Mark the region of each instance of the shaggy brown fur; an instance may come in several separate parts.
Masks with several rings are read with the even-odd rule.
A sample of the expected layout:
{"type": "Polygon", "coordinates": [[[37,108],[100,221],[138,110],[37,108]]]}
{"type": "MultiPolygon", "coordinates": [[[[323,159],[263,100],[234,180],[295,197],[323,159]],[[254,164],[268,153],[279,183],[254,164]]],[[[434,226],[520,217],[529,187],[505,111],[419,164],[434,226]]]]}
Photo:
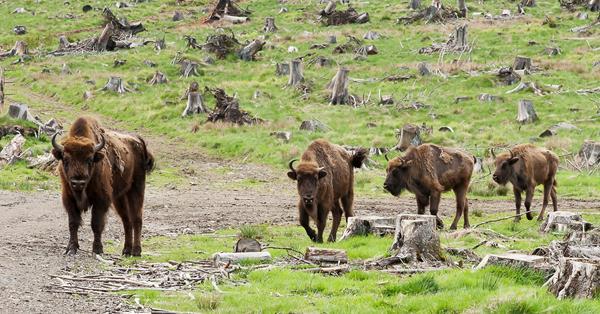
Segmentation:
{"type": "MultiPolygon", "coordinates": [[[[544,184],[544,193],[542,209],[538,217],[538,221],[543,219],[545,210],[548,204],[548,197],[551,196],[554,210],[557,211],[556,182],[555,176],[558,169],[559,160],[557,156],[549,150],[537,147],[531,144],[522,144],[516,146],[508,152],[503,153],[495,158],[495,162],[496,170],[493,176],[493,180],[500,184],[505,184],[509,182],[513,185],[516,207],[516,214],[520,214],[521,200],[521,195],[524,190],[526,192],[525,203],[527,219],[533,219],[533,215],[530,210],[531,203],[536,185],[544,184]]],[[[520,220],[520,215],[514,220],[520,220]]]]}
{"type": "Polygon", "coordinates": [[[300,224],[304,227],[308,236],[314,241],[323,243],[323,233],[330,210],[333,216],[333,224],[328,240],[332,242],[336,241],[336,234],[342,217],[342,207],[346,218],[353,216],[353,186],[354,176],[353,167],[360,168],[367,155],[367,150],[359,149],[352,155],[340,146],[330,143],[325,140],[317,140],[310,144],[303,154],[300,162],[294,170],[293,165],[294,160],[290,161],[288,176],[297,182],[300,199],[298,204],[300,224]],[[309,216],[317,224],[317,234],[309,225],[309,216]]]}
{"type": "Polygon", "coordinates": [[[52,138],[53,146],[52,154],[60,161],[59,170],[62,187],[62,200],[69,219],[70,238],[67,248],[67,254],[75,254],[79,248],[78,239],[78,230],[81,223],[81,213],[91,208],[91,226],[94,234],[93,253],[100,254],[104,251],[101,239],[107,212],[112,203],[122,220],[125,233],[125,242],[123,254],[139,256],[141,252],[141,233],[144,195],[146,174],[151,171],[154,165],[154,158],[149,152],[142,137],[127,135],[103,129],[94,118],[82,117],[74,122],[67,137],[62,141],[62,145],[56,143],[56,135],[52,138]]]}
{"type": "Polygon", "coordinates": [[[429,205],[431,214],[437,217],[438,228],[443,228],[443,222],[437,215],[439,203],[441,198],[441,193],[452,189],[456,195],[457,211],[450,229],[455,229],[461,216],[464,211],[464,228],[469,228],[468,211],[468,204],[466,196],[475,161],[475,157],[455,149],[442,147],[432,144],[423,144],[416,147],[411,147],[404,156],[397,157],[389,161],[387,169],[387,176],[383,187],[393,195],[397,196],[405,189],[415,194],[418,208],[418,214],[424,214],[425,208],[429,205]]]}

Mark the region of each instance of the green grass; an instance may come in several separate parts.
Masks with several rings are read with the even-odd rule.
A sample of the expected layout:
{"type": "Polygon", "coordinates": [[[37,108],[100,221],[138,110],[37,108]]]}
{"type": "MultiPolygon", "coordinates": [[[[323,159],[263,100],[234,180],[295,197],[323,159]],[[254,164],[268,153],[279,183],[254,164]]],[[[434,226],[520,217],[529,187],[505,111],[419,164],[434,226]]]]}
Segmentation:
{"type": "MultiPolygon", "coordinates": [[[[277,14],[280,6],[268,0],[254,0],[248,3],[253,12],[250,23],[230,27],[242,42],[264,35],[260,32],[265,16],[275,16],[279,32],[267,35],[267,48],[259,54],[259,61],[243,62],[232,56],[202,68],[202,76],[195,78],[180,78],[177,66],[169,63],[178,50],[191,59],[202,60],[206,52],[186,49],[182,35],[193,35],[200,41],[217,31],[214,27],[199,25],[200,14],[186,15],[186,20],[174,23],[170,18],[175,10],[186,12],[208,5],[209,1],[190,1],[188,6],[176,6],[173,1],[152,1],[124,9],[116,9],[112,0],[95,0],[94,7],[109,6],[118,16],[125,16],[131,21],[142,20],[148,31],[139,34],[149,39],[166,37],[167,49],[157,54],[151,46],[100,54],[47,57],[42,54],[57,48],[57,34],[66,34],[72,42],[99,33],[101,25],[99,10],[82,14],[79,2],[66,5],[61,0],[49,0],[40,4],[30,1],[16,0],[10,4],[35,10],[36,14],[10,14],[8,9],[1,11],[0,29],[9,30],[15,25],[27,25],[29,33],[20,37],[9,32],[0,39],[0,46],[8,48],[17,40],[25,40],[36,55],[26,65],[10,65],[11,59],[0,61],[10,71],[6,74],[20,92],[10,97],[26,103],[38,112],[44,112],[45,104],[30,100],[28,90],[66,104],[71,108],[57,113],[67,125],[76,114],[89,113],[110,117],[130,129],[142,128],[147,132],[181,140],[188,145],[218,157],[266,164],[282,170],[291,158],[298,157],[311,140],[323,137],[339,144],[388,147],[395,145],[394,130],[405,123],[428,124],[435,132],[423,136],[423,141],[464,148],[478,156],[487,156],[487,147],[533,141],[550,147],[560,155],[578,150],[583,140],[599,137],[596,96],[583,96],[572,92],[577,89],[597,87],[592,83],[600,78],[599,72],[590,67],[596,57],[591,48],[600,46],[600,39],[574,40],[570,28],[590,23],[575,19],[574,14],[562,12],[557,1],[541,0],[536,7],[527,9],[528,16],[514,21],[489,24],[481,18],[470,19],[469,35],[474,44],[473,53],[463,56],[446,54],[441,65],[448,70],[449,77],[432,76],[420,77],[404,82],[349,83],[351,93],[361,95],[391,94],[401,104],[419,101],[431,106],[429,110],[398,110],[393,106],[370,105],[354,109],[347,106],[327,106],[325,85],[335,73],[336,67],[320,68],[305,66],[304,75],[314,88],[307,100],[302,100],[299,93],[283,88],[288,78],[274,76],[274,63],[287,61],[310,52],[323,55],[350,69],[350,77],[357,78],[384,77],[391,74],[415,74],[417,62],[438,63],[439,55],[420,55],[415,52],[418,48],[446,40],[452,26],[419,24],[408,26],[394,24],[395,18],[409,13],[405,4],[392,2],[355,4],[356,10],[369,12],[371,20],[368,24],[325,27],[312,23],[314,14],[322,5],[297,1],[286,2],[289,13],[277,14]],[[230,95],[236,93],[243,109],[268,121],[265,125],[242,127],[205,123],[205,115],[180,119],[185,103],[178,100],[192,80],[211,87],[220,86],[230,95]],[[564,92],[539,97],[527,92],[504,94],[513,87],[495,87],[494,75],[484,72],[511,63],[515,55],[529,56],[543,70],[528,76],[523,80],[546,84],[562,84],[564,92]],[[362,61],[354,61],[351,54],[333,55],[331,46],[323,50],[309,50],[310,44],[325,42],[327,35],[336,34],[340,43],[346,33],[360,38],[367,30],[379,31],[385,38],[374,41],[380,53],[362,61]],[[515,120],[517,102],[525,98],[533,101],[541,121],[520,127],[515,120]],[[138,87],[135,93],[119,95],[98,91],[112,74],[138,87]],[[553,139],[536,138],[546,128],[563,120],[579,126],[580,131],[561,131],[553,139]],[[300,121],[316,117],[331,127],[330,131],[319,133],[298,132],[300,121]],[[475,99],[454,105],[456,96],[478,96],[481,92],[504,97],[502,103],[482,103],[475,99]],[[145,81],[156,69],[163,72],[171,79],[168,84],[152,87],[145,81]],[[268,134],[273,131],[288,130],[293,132],[290,143],[283,143],[268,134]],[[480,72],[473,76],[450,63],[457,59],[470,61],[464,68],[472,67],[480,72]],[[562,53],[556,57],[543,54],[544,46],[560,45],[562,53]],[[541,24],[545,15],[557,16],[558,27],[550,28],[541,24]],[[66,76],[59,74],[62,63],[67,63],[74,73],[66,76]],[[94,91],[94,98],[85,102],[81,96],[85,90],[94,91]],[[112,62],[116,59],[128,60],[124,67],[112,68],[112,62]],[[452,126],[454,133],[437,132],[439,126],[452,126]],[[141,63],[148,58],[159,65],[150,69],[141,63]],[[76,13],[77,19],[68,20],[61,18],[68,13],[76,13]],[[286,48],[291,45],[298,47],[299,52],[289,54],[286,48]],[[256,89],[268,95],[253,100],[256,89]],[[201,125],[197,133],[189,132],[193,124],[201,125]],[[51,73],[40,73],[43,68],[49,69],[51,73]],[[534,39],[538,45],[528,45],[534,39]],[[366,128],[370,122],[377,126],[366,128]]],[[[559,195],[576,198],[592,198],[600,192],[600,178],[561,169],[559,176],[559,195]]],[[[373,171],[357,176],[357,190],[365,195],[382,196],[381,185],[385,160],[379,156],[373,158],[378,164],[373,171]]],[[[515,6],[511,1],[498,1],[491,3],[469,3],[470,12],[488,12],[499,14],[501,9],[515,6]]],[[[483,198],[503,197],[502,192],[487,188],[487,182],[472,190],[472,196],[483,198]]],[[[232,183],[230,187],[260,187],[262,182],[250,179],[232,183]]],[[[209,107],[215,106],[211,96],[203,95],[209,107]]],[[[164,184],[174,177],[167,173],[159,184],[164,184]]]]}

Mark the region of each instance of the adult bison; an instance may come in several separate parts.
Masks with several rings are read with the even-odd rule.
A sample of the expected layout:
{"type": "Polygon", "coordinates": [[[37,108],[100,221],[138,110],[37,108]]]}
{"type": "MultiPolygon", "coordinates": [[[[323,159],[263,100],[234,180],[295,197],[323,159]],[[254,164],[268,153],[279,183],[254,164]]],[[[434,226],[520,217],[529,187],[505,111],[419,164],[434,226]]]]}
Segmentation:
{"type": "Polygon", "coordinates": [[[140,236],[142,227],[143,204],[146,174],[153,169],[154,159],[148,150],[142,137],[128,135],[106,130],[93,118],[80,117],[72,125],[68,134],[61,144],[57,143],[56,134],[52,137],[53,155],[60,161],[59,170],[62,187],[62,201],[68,215],[70,236],[66,253],[75,254],[79,248],[78,239],[78,232],[81,222],[81,214],[91,208],[91,227],[94,233],[93,252],[100,255],[103,251],[101,238],[105,223],[107,212],[112,203],[122,220],[125,233],[124,255],[141,256],[140,236]]]}
{"type": "Polygon", "coordinates": [[[423,144],[416,147],[411,147],[404,156],[397,157],[389,161],[387,169],[387,176],[383,188],[396,197],[405,189],[415,194],[417,202],[418,214],[424,214],[425,208],[429,205],[431,214],[436,216],[438,228],[443,228],[443,222],[437,215],[442,192],[453,190],[456,196],[457,209],[455,217],[449,229],[456,229],[458,222],[464,211],[464,228],[469,228],[468,211],[468,204],[466,196],[475,161],[475,157],[458,150],[439,146],[432,144],[423,144]]]}
{"type": "MultiPolygon", "coordinates": [[[[544,185],[544,193],[542,209],[538,217],[538,221],[543,219],[545,210],[548,204],[548,197],[551,196],[554,210],[557,211],[557,206],[556,187],[557,183],[555,177],[558,167],[559,160],[557,156],[549,150],[536,147],[531,144],[522,144],[514,147],[509,152],[505,152],[495,157],[495,163],[496,169],[493,175],[493,180],[498,183],[503,185],[509,182],[512,184],[515,198],[516,208],[517,215],[520,215],[522,192],[526,192],[525,201],[526,215],[528,220],[532,220],[533,216],[530,209],[534,191],[536,186],[542,184],[544,185]]],[[[515,221],[520,220],[520,216],[516,216],[515,221]]]]}
{"type": "Polygon", "coordinates": [[[346,218],[353,216],[353,187],[354,175],[353,168],[360,168],[367,155],[367,151],[361,148],[350,154],[342,147],[323,140],[316,140],[308,146],[296,168],[292,167],[296,159],[290,161],[289,166],[290,170],[287,174],[289,178],[297,181],[297,189],[300,197],[298,205],[300,222],[310,239],[316,242],[323,242],[323,233],[328,215],[331,210],[333,217],[333,224],[328,240],[333,243],[336,239],[336,234],[342,217],[342,207],[346,218]],[[313,219],[317,226],[317,233],[309,226],[309,217],[313,219]]]}

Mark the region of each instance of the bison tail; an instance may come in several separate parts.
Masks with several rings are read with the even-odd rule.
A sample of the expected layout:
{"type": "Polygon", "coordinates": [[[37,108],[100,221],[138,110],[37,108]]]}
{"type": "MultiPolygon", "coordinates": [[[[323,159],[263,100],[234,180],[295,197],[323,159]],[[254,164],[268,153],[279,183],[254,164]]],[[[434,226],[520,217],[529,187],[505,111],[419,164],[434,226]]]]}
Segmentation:
{"type": "Polygon", "coordinates": [[[553,188],[555,189],[557,186],[557,182],[555,178],[553,181],[553,188]]]}
{"type": "Polygon", "coordinates": [[[354,153],[351,158],[351,163],[354,168],[361,168],[364,162],[368,155],[368,151],[364,148],[358,148],[354,153]]]}
{"type": "Polygon", "coordinates": [[[153,171],[155,167],[155,161],[154,157],[149,151],[147,147],[146,143],[142,138],[138,136],[139,139],[142,144],[143,148],[144,168],[147,174],[153,171]]]}

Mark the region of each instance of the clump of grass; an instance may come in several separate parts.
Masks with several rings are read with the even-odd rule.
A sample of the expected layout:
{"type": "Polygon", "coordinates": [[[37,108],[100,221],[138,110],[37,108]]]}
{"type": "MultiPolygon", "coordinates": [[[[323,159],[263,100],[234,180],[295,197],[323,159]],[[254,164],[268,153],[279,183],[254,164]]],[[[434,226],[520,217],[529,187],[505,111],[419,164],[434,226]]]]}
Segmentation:
{"type": "Polygon", "coordinates": [[[485,290],[487,290],[492,291],[497,289],[499,284],[500,278],[491,274],[485,274],[482,279],[478,282],[479,287],[485,290]]]}
{"type": "Polygon", "coordinates": [[[469,191],[472,195],[479,196],[487,197],[496,196],[506,196],[509,190],[507,186],[498,185],[492,181],[486,182],[479,182],[471,184],[469,191]]]}
{"type": "Polygon", "coordinates": [[[484,270],[500,278],[505,278],[515,282],[516,284],[525,285],[531,285],[536,286],[544,284],[545,280],[545,276],[542,272],[528,268],[524,267],[495,266],[490,266],[484,270]]]}
{"type": "Polygon", "coordinates": [[[470,215],[474,216],[475,217],[483,217],[483,211],[480,209],[475,209],[471,211],[470,210],[470,215]]]}
{"type": "Polygon", "coordinates": [[[395,295],[401,293],[407,295],[411,295],[432,294],[437,293],[440,289],[439,285],[431,274],[426,275],[414,277],[407,281],[401,284],[389,285],[384,288],[382,293],[387,296],[395,295]]]}
{"type": "Polygon", "coordinates": [[[497,308],[492,311],[492,313],[505,314],[520,314],[539,313],[539,311],[530,303],[524,300],[512,300],[499,304],[497,308]]]}
{"type": "Polygon", "coordinates": [[[245,225],[240,228],[240,237],[242,238],[259,239],[263,238],[267,235],[268,231],[265,225],[245,225]]]}
{"type": "Polygon", "coordinates": [[[216,293],[204,293],[196,297],[196,305],[199,310],[204,311],[212,310],[216,310],[220,304],[222,300],[222,296],[216,293]]]}

